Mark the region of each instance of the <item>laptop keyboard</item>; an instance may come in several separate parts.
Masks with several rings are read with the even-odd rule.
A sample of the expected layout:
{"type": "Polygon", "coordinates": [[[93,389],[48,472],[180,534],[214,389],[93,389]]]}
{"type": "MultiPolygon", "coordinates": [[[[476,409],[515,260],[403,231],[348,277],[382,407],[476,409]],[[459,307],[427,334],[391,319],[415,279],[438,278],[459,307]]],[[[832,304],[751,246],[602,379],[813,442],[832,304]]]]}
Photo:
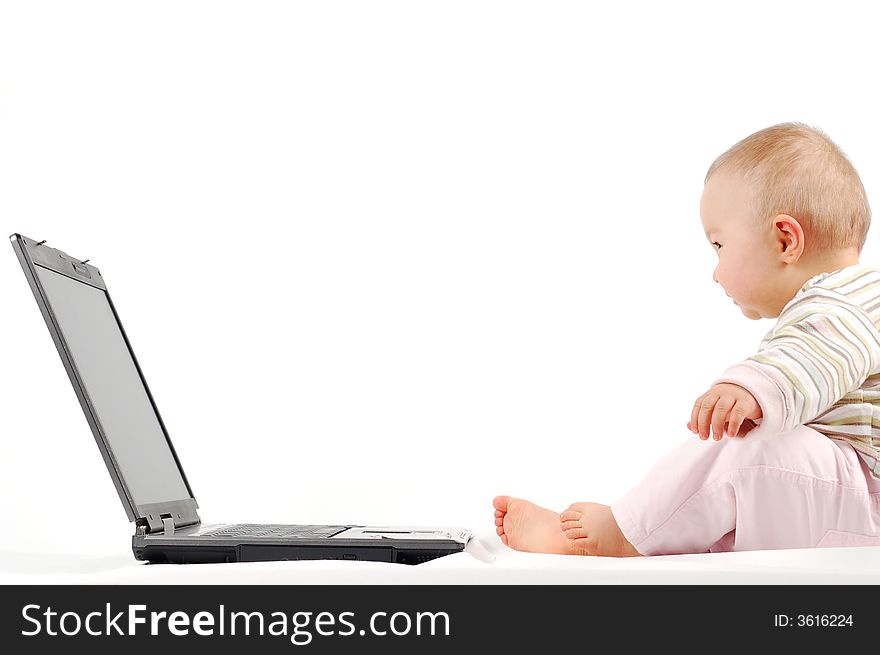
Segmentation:
{"type": "Polygon", "coordinates": [[[346,530],[348,526],[308,525],[258,524],[235,524],[205,534],[214,537],[255,537],[286,538],[327,538],[346,530]]]}

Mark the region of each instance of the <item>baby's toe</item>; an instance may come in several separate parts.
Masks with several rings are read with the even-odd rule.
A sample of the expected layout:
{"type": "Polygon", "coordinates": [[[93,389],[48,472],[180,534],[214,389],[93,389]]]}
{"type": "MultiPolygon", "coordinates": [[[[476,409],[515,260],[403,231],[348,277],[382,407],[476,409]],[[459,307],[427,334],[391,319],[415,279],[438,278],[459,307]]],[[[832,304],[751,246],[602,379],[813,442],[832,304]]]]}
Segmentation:
{"type": "Polygon", "coordinates": [[[582,527],[574,527],[569,529],[565,530],[565,535],[568,539],[572,540],[583,539],[589,536],[587,533],[582,527]]]}
{"type": "Polygon", "coordinates": [[[495,519],[495,525],[498,526],[503,526],[503,518],[497,517],[495,519]]]}
{"type": "Polygon", "coordinates": [[[560,520],[564,522],[567,521],[578,521],[582,516],[582,512],[575,510],[569,510],[563,511],[560,515],[560,520]]]}

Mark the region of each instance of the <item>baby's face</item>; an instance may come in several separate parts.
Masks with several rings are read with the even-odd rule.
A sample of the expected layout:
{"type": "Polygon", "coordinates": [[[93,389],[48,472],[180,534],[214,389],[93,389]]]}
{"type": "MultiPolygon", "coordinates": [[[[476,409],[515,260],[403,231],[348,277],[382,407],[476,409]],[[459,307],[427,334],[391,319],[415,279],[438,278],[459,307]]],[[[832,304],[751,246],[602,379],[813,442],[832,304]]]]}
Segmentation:
{"type": "Polygon", "coordinates": [[[717,253],[718,262],[712,276],[738,306],[746,317],[755,320],[762,318],[774,318],[787,301],[780,277],[781,265],[775,255],[775,246],[770,228],[762,232],[751,214],[750,204],[751,192],[746,183],[737,176],[723,171],[714,173],[705,187],[700,206],[701,220],[709,241],[717,253]]]}

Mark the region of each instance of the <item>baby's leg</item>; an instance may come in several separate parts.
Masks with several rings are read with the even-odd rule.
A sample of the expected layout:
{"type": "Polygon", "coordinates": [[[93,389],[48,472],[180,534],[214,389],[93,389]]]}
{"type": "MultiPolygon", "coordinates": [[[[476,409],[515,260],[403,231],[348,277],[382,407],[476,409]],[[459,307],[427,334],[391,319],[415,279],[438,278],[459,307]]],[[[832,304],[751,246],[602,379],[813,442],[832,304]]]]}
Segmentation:
{"type": "Polygon", "coordinates": [[[703,441],[693,437],[659,460],[640,484],[611,505],[611,511],[626,538],[643,555],[815,547],[819,545],[841,545],[834,534],[856,535],[861,541],[852,545],[880,544],[880,480],[872,479],[858,454],[847,443],[833,440],[803,425],[790,431],[760,438],[745,437],[703,441]]]}

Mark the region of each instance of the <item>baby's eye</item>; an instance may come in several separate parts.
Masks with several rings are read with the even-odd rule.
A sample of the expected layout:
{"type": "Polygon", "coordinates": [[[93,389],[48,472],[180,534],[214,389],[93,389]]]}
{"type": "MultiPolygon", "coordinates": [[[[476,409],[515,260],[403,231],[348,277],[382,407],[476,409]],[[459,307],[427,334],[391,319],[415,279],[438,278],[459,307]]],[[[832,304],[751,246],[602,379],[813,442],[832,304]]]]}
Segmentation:
{"type": "Polygon", "coordinates": [[[717,246],[719,250],[721,248],[721,244],[717,242],[713,242],[712,244],[713,248],[715,246],[717,246]]]}

